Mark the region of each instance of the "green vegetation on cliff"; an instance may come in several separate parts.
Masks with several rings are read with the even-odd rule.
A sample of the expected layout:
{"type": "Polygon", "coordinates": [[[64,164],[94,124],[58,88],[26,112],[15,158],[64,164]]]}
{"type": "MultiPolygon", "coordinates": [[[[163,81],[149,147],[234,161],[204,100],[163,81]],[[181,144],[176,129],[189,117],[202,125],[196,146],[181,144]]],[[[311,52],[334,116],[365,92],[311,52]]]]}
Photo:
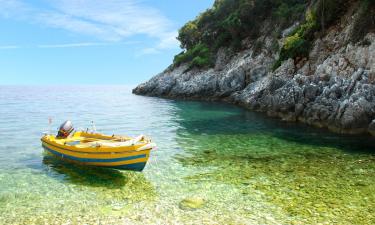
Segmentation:
{"type": "MultiPolygon", "coordinates": [[[[342,17],[354,3],[357,7],[358,11],[352,34],[351,41],[356,42],[362,39],[368,31],[375,28],[374,0],[359,0],[355,1],[341,0],[313,0],[309,1],[305,0],[216,0],[212,8],[199,15],[196,19],[185,24],[179,31],[178,39],[184,51],[175,57],[173,64],[177,66],[183,63],[189,63],[189,68],[196,67],[202,68],[214,66],[214,58],[219,48],[224,47],[229,47],[236,51],[243,49],[242,42],[245,38],[253,42],[262,35],[268,35],[276,38],[280,38],[282,30],[298,22],[300,25],[288,36],[280,47],[275,44],[272,51],[279,51],[279,57],[274,65],[274,69],[281,65],[282,61],[291,58],[303,58],[308,56],[313,40],[324,34],[329,27],[338,23],[342,17]]],[[[257,43],[255,46],[262,47],[262,43],[257,43]]]]}
{"type": "Polygon", "coordinates": [[[291,36],[286,37],[283,45],[280,50],[279,59],[274,63],[273,69],[277,68],[281,65],[282,61],[286,60],[290,58],[301,57],[307,57],[311,46],[311,41],[313,38],[313,32],[318,30],[319,25],[318,24],[315,12],[313,11],[307,11],[306,16],[305,22],[296,28],[290,35],[291,36]]]}
{"type": "Polygon", "coordinates": [[[190,67],[200,67],[209,66],[213,65],[212,56],[211,52],[207,45],[202,43],[199,43],[192,48],[175,56],[174,60],[174,64],[179,65],[184,62],[190,62],[190,67]]]}
{"type": "Polygon", "coordinates": [[[220,47],[231,47],[235,50],[239,50],[242,48],[241,41],[246,38],[255,39],[261,35],[262,26],[261,21],[269,19],[272,26],[266,27],[266,32],[272,33],[275,26],[280,26],[284,27],[299,19],[303,14],[307,5],[305,0],[216,0],[212,8],[199,15],[195,20],[189,22],[180,29],[178,37],[182,47],[185,51],[176,56],[174,62],[176,66],[185,62],[190,62],[192,66],[204,67],[211,66],[213,61],[213,57],[220,47]],[[191,60],[199,61],[201,63],[195,63],[191,60]],[[199,55],[198,52],[204,52],[199,55]]]}
{"type": "MultiPolygon", "coordinates": [[[[282,61],[292,58],[294,59],[298,57],[308,57],[312,44],[312,42],[316,37],[324,34],[327,28],[339,22],[339,21],[346,12],[355,1],[341,0],[317,0],[310,6],[306,13],[306,15],[303,23],[296,28],[285,40],[283,45],[280,50],[278,59],[274,64],[273,69],[277,68],[281,65],[282,61]]],[[[363,39],[368,32],[375,29],[375,0],[361,0],[357,2],[357,12],[352,32],[351,33],[351,42],[357,42],[363,39]]]]}

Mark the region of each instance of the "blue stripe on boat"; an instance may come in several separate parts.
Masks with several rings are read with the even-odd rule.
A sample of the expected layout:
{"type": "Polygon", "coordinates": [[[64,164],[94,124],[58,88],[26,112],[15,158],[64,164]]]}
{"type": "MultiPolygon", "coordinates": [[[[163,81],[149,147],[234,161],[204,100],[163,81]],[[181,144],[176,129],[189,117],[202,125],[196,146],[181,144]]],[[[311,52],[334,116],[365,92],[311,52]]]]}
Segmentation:
{"type": "MultiPolygon", "coordinates": [[[[92,154],[93,152],[84,152],[68,149],[64,148],[60,146],[58,146],[48,142],[44,142],[43,140],[42,145],[48,144],[46,145],[49,145],[63,150],[77,153],[90,154],[90,153],[92,154]]],[[[130,153],[135,152],[139,152],[148,151],[152,149],[145,149],[147,150],[143,150],[139,151],[137,150],[125,151],[130,153]]],[[[113,152],[96,152],[93,154],[110,154],[113,152]]],[[[122,152],[116,152],[116,154],[120,153],[124,153],[122,152]]]]}
{"type": "Polygon", "coordinates": [[[64,154],[61,153],[53,150],[43,145],[44,148],[53,154],[59,157],[64,158],[81,162],[92,163],[111,162],[118,162],[136,159],[144,158],[148,155],[144,154],[120,158],[110,159],[98,159],[80,158],[64,154]]]}

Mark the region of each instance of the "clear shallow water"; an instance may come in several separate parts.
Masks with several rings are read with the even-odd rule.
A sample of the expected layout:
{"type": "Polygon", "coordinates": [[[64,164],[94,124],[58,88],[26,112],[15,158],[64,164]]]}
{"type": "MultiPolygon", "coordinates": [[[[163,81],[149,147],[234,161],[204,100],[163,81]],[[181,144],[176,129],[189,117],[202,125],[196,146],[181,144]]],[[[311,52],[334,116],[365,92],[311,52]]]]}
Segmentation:
{"type": "Polygon", "coordinates": [[[216,224],[314,224],[318,223],[339,224],[375,224],[375,139],[343,136],[304,126],[285,123],[229,105],[217,103],[185,102],[130,95],[130,88],[118,86],[54,87],[10,87],[0,86],[0,224],[86,224],[151,224],[155,223],[216,224]],[[139,173],[81,167],[65,163],[44,154],[39,140],[43,131],[48,129],[48,117],[52,117],[56,128],[63,120],[72,119],[76,127],[87,128],[93,119],[99,131],[111,134],[115,133],[132,135],[147,134],[160,146],[152,155],[143,173],[139,173]],[[185,209],[180,202],[187,198],[201,198],[205,202],[197,209],[185,209]]]}

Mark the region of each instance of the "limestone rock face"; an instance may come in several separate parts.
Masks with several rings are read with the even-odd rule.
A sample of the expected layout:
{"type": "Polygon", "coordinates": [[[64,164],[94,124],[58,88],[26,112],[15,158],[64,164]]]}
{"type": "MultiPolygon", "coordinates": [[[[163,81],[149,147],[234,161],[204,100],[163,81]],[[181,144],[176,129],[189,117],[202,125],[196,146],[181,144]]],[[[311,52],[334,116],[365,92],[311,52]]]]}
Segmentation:
{"type": "Polygon", "coordinates": [[[218,99],[230,96],[233,93],[244,89],[248,84],[261,79],[267,75],[269,68],[273,62],[273,58],[265,54],[261,54],[256,57],[250,57],[254,52],[250,49],[242,52],[232,57],[229,61],[222,56],[224,50],[219,50],[220,58],[216,62],[215,68],[203,70],[195,69],[187,71],[188,65],[183,65],[172,69],[168,69],[154,77],[147,82],[140,85],[133,90],[134,93],[139,94],[153,96],[158,96],[184,98],[195,98],[218,99]]]}
{"type": "MultiPolygon", "coordinates": [[[[347,39],[347,27],[342,32],[334,31],[330,32],[324,37],[315,41],[308,59],[298,61],[291,59],[284,61],[276,71],[270,70],[277,56],[266,49],[259,51],[255,54],[251,45],[248,49],[228,57],[230,50],[220,49],[217,58],[215,67],[211,69],[194,69],[187,72],[187,65],[167,69],[147,82],[138,86],[132,91],[136,94],[174,98],[189,98],[207,100],[223,100],[235,103],[253,110],[264,112],[271,116],[276,116],[288,121],[300,121],[314,126],[325,127],[340,133],[365,133],[375,135],[375,33],[370,33],[366,35],[367,45],[351,44],[347,39]],[[337,40],[341,43],[350,43],[338,45],[337,40]]],[[[263,41],[268,37],[261,37],[263,41]]],[[[267,39],[267,43],[272,41],[267,39]]]]}
{"type": "MultiPolygon", "coordinates": [[[[334,131],[349,133],[362,133],[366,132],[369,125],[375,117],[375,85],[367,84],[366,79],[358,78],[358,71],[345,80],[339,77],[331,77],[332,80],[339,80],[339,82],[322,82],[312,77],[305,76],[298,74],[292,79],[276,77],[269,77],[256,84],[249,86],[245,89],[232,95],[234,102],[244,105],[254,110],[265,111],[269,114],[278,116],[286,120],[298,120],[313,125],[332,128],[334,131]]],[[[364,72],[363,74],[364,78],[368,72],[364,72]]]]}

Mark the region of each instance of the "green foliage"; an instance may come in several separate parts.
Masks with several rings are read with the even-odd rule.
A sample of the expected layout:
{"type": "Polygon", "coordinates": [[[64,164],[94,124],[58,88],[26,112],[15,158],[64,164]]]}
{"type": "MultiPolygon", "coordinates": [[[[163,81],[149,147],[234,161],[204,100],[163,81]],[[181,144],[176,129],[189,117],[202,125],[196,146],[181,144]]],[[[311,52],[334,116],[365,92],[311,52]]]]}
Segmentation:
{"type": "Polygon", "coordinates": [[[179,40],[181,44],[181,48],[189,49],[194,46],[194,45],[197,41],[199,39],[200,33],[196,24],[194,21],[190,21],[182,27],[179,31],[179,36],[176,38],[179,40]]]}
{"type": "Polygon", "coordinates": [[[176,54],[173,61],[174,65],[176,65],[177,66],[188,60],[189,60],[187,52],[186,54],[185,51],[180,52],[177,56],[176,54]]]}
{"type": "MultiPolygon", "coordinates": [[[[307,57],[311,47],[311,43],[314,39],[317,33],[324,34],[326,29],[339,21],[339,20],[349,8],[350,1],[344,0],[317,0],[312,2],[311,6],[311,10],[307,11],[305,18],[305,22],[298,27],[290,36],[286,38],[284,43],[280,50],[279,58],[275,63],[273,69],[275,69],[279,67],[283,61],[289,58],[303,57],[307,57]]],[[[375,30],[375,6],[374,0],[361,0],[360,9],[354,25],[354,27],[351,39],[354,42],[360,41],[369,30],[375,30]]],[[[288,8],[282,4],[276,12],[276,14],[282,17],[288,16],[288,8]]]]}
{"type": "Polygon", "coordinates": [[[233,12],[235,13],[231,13],[222,23],[222,25],[225,29],[229,30],[233,30],[238,31],[241,27],[241,19],[239,17],[239,13],[237,12],[233,12]]]}
{"type": "Polygon", "coordinates": [[[282,61],[286,60],[290,58],[303,57],[307,57],[309,53],[311,46],[311,40],[312,42],[314,32],[318,30],[319,26],[317,22],[317,18],[315,12],[308,10],[306,14],[305,22],[296,28],[289,37],[286,38],[281,49],[279,55],[279,59],[274,63],[273,70],[277,69],[281,65],[282,61]]]}
{"type": "Polygon", "coordinates": [[[297,1],[293,1],[295,2],[282,2],[275,11],[274,14],[274,15],[277,19],[282,20],[283,23],[287,23],[287,24],[296,20],[305,10],[306,6],[305,2],[297,1]]]}
{"type": "Polygon", "coordinates": [[[178,66],[180,64],[189,62],[189,66],[190,68],[195,67],[199,67],[199,68],[211,66],[213,65],[212,55],[209,48],[204,44],[197,44],[192,48],[175,56],[174,61],[174,65],[178,66]]]}
{"type": "Polygon", "coordinates": [[[212,65],[213,57],[220,47],[231,47],[235,52],[242,48],[241,43],[244,38],[248,38],[255,40],[262,34],[272,35],[289,26],[297,20],[300,21],[304,18],[304,22],[293,31],[290,36],[286,38],[280,49],[277,42],[272,44],[272,51],[280,50],[279,58],[274,67],[275,69],[285,60],[289,58],[307,57],[310,50],[312,41],[317,37],[314,36],[324,34],[328,28],[338,22],[341,17],[346,13],[354,1],[361,1],[360,10],[356,19],[351,39],[354,43],[360,41],[369,30],[375,30],[375,12],[374,5],[375,0],[355,0],[351,1],[345,0],[233,0],[215,0],[213,7],[200,14],[195,20],[189,22],[179,30],[178,40],[181,42],[181,46],[186,51],[176,56],[174,61],[176,66],[184,62],[190,62],[191,66],[203,67],[212,65]],[[270,20],[267,27],[262,27],[262,22],[270,20]],[[304,17],[303,15],[308,5],[309,9],[304,17]]]}
{"type": "Polygon", "coordinates": [[[232,38],[231,34],[228,32],[224,32],[220,33],[216,40],[214,42],[212,49],[215,51],[217,51],[220,47],[225,46],[227,46],[230,42],[232,38]]]}
{"type": "Polygon", "coordinates": [[[212,62],[210,58],[206,56],[196,56],[191,62],[190,67],[196,67],[200,68],[204,67],[209,66],[213,63],[210,62],[212,62]]]}
{"type": "Polygon", "coordinates": [[[299,26],[292,32],[291,36],[295,36],[296,35],[300,37],[313,39],[313,34],[314,32],[319,30],[319,26],[317,20],[316,13],[313,11],[309,10],[306,12],[305,21],[305,22],[299,26]]]}
{"type": "Polygon", "coordinates": [[[272,66],[272,70],[274,71],[281,66],[282,61],[279,57],[278,61],[277,59],[272,66]]]}
{"type": "MultiPolygon", "coordinates": [[[[310,9],[306,13],[304,22],[287,38],[281,47],[278,61],[275,64],[275,68],[288,58],[307,57],[316,34],[322,34],[330,26],[338,22],[338,21],[347,10],[352,1],[342,0],[314,0],[310,1],[304,0],[215,0],[214,6],[201,14],[193,21],[189,22],[179,30],[178,40],[181,42],[181,47],[186,49],[185,53],[176,56],[175,60],[175,64],[179,64],[182,62],[191,62],[191,65],[200,67],[210,65],[212,65],[212,57],[221,46],[230,47],[236,51],[241,49],[241,41],[245,38],[251,38],[255,40],[260,34],[260,30],[268,30],[270,34],[275,31],[276,27],[282,29],[304,16],[302,15],[308,4],[310,9]],[[272,26],[266,27],[260,27],[265,19],[271,19],[272,26]]],[[[356,42],[363,38],[369,29],[373,29],[375,26],[374,0],[361,0],[361,10],[358,17],[355,22],[354,31],[351,39],[356,42]]],[[[274,50],[278,48],[278,44],[274,43],[272,48],[274,50]]]]}
{"type": "MultiPolygon", "coordinates": [[[[179,31],[178,39],[181,43],[181,47],[186,49],[186,53],[175,56],[175,65],[185,62],[190,61],[192,65],[198,66],[211,64],[212,59],[206,55],[202,56],[193,61],[197,55],[192,54],[193,49],[202,44],[209,49],[210,55],[215,54],[220,47],[230,47],[236,51],[240,50],[242,40],[249,37],[255,39],[260,36],[261,25],[261,21],[270,18],[274,20],[271,24],[276,27],[281,24],[286,24],[302,14],[306,5],[306,0],[215,0],[214,6],[201,14],[193,21],[191,21],[182,27],[179,31]]],[[[271,33],[275,30],[271,27],[267,27],[271,33]]]]}
{"type": "Polygon", "coordinates": [[[280,52],[280,58],[281,60],[285,60],[291,58],[306,56],[308,55],[310,47],[310,45],[309,41],[295,34],[295,35],[288,37],[285,42],[280,52]]]}

